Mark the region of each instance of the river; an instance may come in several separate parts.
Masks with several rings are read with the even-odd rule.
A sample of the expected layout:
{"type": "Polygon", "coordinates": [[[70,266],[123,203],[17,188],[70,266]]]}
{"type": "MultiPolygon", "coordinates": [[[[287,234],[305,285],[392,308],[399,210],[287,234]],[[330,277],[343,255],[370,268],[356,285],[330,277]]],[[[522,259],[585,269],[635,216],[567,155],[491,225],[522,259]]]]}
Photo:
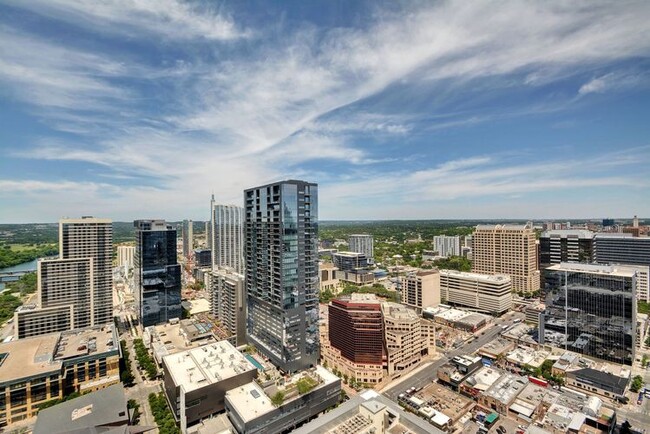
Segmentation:
{"type": "MultiPolygon", "coordinates": [[[[11,272],[17,272],[24,271],[29,272],[37,270],[37,259],[29,262],[23,263],[10,267],[0,269],[0,274],[11,272]]],[[[2,282],[0,282],[0,292],[5,289],[5,284],[2,282]]]]}

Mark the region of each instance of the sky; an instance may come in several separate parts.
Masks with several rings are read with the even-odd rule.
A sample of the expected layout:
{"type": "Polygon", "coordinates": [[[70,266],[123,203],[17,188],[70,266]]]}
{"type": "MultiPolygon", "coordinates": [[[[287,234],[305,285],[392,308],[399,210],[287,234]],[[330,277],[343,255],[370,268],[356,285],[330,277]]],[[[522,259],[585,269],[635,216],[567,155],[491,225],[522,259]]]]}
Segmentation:
{"type": "Polygon", "coordinates": [[[92,215],[122,221],[149,218],[208,220],[211,193],[218,203],[242,205],[244,189],[284,179],[301,179],[318,183],[320,220],[372,219],[523,218],[545,219],[650,216],[650,2],[646,1],[444,1],[315,1],[43,0],[4,0],[0,10],[0,223],[53,222],[64,216],[92,215]]]}

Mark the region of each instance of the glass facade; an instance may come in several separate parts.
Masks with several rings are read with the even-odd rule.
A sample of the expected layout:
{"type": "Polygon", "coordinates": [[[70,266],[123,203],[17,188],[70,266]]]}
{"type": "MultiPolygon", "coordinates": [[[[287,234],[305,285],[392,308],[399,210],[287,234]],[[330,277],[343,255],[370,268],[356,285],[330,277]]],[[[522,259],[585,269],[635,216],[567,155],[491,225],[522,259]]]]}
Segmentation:
{"type": "Polygon", "coordinates": [[[247,339],[284,371],[292,372],[316,365],[319,357],[318,316],[318,293],[319,289],[318,262],[317,186],[303,181],[286,181],[245,191],[245,241],[246,287],[248,298],[247,339]]]}
{"type": "Polygon", "coordinates": [[[134,222],[136,229],[136,251],[134,259],[134,266],[136,278],[136,301],[139,308],[139,319],[142,327],[164,323],[173,318],[181,318],[182,314],[181,301],[181,265],[177,263],[176,244],[176,231],[162,221],[151,221],[139,220],[134,222]]]}
{"type": "Polygon", "coordinates": [[[546,309],[540,321],[540,342],[616,363],[631,365],[634,358],[636,331],[636,312],[635,291],[636,277],[634,271],[621,271],[609,266],[578,264],[560,264],[548,268],[545,272],[545,285],[546,309]]]}

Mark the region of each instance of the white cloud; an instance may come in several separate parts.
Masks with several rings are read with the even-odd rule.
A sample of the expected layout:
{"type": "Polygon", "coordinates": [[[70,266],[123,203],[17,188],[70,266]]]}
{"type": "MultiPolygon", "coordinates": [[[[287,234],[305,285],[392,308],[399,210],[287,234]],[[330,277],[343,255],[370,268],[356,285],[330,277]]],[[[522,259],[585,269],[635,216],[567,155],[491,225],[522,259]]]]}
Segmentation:
{"type": "Polygon", "coordinates": [[[593,79],[581,86],[578,92],[581,95],[592,93],[602,93],[606,88],[608,84],[608,78],[612,78],[610,74],[604,76],[593,79]]]}

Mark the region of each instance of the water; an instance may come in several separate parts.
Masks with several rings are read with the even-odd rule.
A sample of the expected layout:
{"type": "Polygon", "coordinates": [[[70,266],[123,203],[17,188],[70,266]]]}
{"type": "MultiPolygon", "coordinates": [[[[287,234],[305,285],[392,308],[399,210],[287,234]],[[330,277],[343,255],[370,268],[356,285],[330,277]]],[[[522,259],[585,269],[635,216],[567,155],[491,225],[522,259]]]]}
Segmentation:
{"type": "Polygon", "coordinates": [[[36,271],[37,267],[37,261],[35,258],[35,260],[28,262],[23,263],[10,267],[8,267],[0,269],[0,274],[7,272],[26,271],[36,271]]]}

